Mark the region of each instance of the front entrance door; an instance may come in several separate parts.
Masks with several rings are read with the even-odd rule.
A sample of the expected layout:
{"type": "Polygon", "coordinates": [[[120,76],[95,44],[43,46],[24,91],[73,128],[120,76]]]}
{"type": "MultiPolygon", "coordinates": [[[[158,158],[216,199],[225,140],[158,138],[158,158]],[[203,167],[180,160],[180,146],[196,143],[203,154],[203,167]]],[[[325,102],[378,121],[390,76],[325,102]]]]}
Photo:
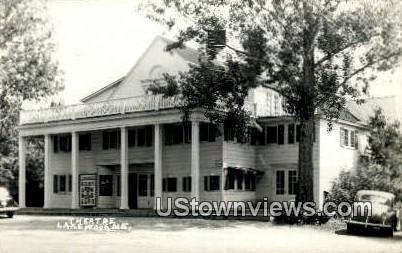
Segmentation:
{"type": "Polygon", "coordinates": [[[154,175],[149,173],[140,173],[142,174],[138,174],[138,207],[141,208],[146,208],[148,209],[153,207],[154,201],[154,175]]]}
{"type": "Polygon", "coordinates": [[[129,173],[129,181],[128,179],[129,190],[128,194],[129,200],[129,208],[132,209],[136,209],[137,207],[137,174],[135,173],[129,173]]]}

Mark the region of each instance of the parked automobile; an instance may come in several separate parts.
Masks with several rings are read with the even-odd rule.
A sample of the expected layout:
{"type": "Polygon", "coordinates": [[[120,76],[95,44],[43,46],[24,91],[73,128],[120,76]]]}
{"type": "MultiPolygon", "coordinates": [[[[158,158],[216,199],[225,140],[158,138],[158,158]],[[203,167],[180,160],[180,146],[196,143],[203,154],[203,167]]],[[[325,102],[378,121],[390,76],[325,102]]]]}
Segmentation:
{"type": "Polygon", "coordinates": [[[399,215],[397,210],[394,207],[395,195],[391,193],[379,191],[367,190],[362,190],[357,192],[355,199],[356,202],[367,202],[365,201],[371,202],[371,211],[371,215],[368,215],[370,212],[364,212],[364,210],[360,210],[356,213],[353,213],[351,217],[347,223],[347,233],[353,233],[357,231],[370,230],[377,230],[382,231],[392,236],[394,231],[396,231],[398,226],[398,219],[399,215]]]}
{"type": "Polygon", "coordinates": [[[12,218],[16,210],[17,211],[19,209],[18,207],[18,203],[13,199],[9,192],[7,188],[3,187],[0,187],[0,214],[5,214],[10,218],[12,218]]]}

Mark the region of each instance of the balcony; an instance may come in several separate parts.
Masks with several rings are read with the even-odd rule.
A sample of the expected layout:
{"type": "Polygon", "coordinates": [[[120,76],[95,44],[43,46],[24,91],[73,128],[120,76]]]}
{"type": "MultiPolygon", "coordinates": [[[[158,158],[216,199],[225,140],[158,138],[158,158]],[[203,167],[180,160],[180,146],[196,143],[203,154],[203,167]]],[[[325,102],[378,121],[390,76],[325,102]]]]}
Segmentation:
{"type": "MultiPolygon", "coordinates": [[[[181,106],[181,100],[179,96],[166,98],[161,95],[145,95],[147,96],[142,96],[111,100],[102,102],[78,104],[67,106],[62,106],[50,108],[34,110],[24,110],[20,112],[20,125],[43,123],[90,118],[115,115],[138,112],[157,111],[167,109],[177,108],[181,106]]],[[[255,104],[246,104],[246,109],[250,112],[252,116],[255,116],[256,108],[255,104]]]]}

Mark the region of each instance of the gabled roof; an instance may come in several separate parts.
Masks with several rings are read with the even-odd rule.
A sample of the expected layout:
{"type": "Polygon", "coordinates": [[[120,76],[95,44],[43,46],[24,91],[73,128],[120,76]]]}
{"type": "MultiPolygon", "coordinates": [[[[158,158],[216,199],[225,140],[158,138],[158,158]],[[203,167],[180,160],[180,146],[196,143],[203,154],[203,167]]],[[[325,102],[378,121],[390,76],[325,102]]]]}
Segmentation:
{"type": "Polygon", "coordinates": [[[85,103],[86,102],[91,99],[119,85],[125,78],[125,75],[117,80],[107,85],[93,93],[81,99],[81,102],[85,103]]]}
{"type": "MultiPolygon", "coordinates": [[[[197,50],[189,47],[183,47],[185,48],[175,49],[171,51],[174,52],[184,60],[184,61],[194,63],[198,63],[199,53],[197,50]]],[[[80,100],[84,103],[106,92],[116,88],[125,81],[127,75],[123,77],[122,77],[115,81],[109,84],[89,95],[80,100]]],[[[161,36],[156,36],[155,38],[144,52],[139,58],[129,72],[131,72],[139,63],[144,56],[153,46],[157,41],[161,40],[165,42],[167,44],[171,44],[175,42],[173,41],[161,36]]]]}

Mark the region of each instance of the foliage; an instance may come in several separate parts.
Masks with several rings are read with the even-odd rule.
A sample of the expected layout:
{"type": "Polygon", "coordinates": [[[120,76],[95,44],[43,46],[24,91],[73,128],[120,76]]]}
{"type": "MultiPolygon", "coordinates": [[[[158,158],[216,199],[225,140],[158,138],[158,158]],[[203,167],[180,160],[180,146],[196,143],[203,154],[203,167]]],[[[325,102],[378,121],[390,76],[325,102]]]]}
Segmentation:
{"type": "MultiPolygon", "coordinates": [[[[177,84],[195,81],[188,90],[195,91],[215,90],[216,79],[232,85],[218,86],[224,89],[229,88],[234,90],[219,92],[205,92],[195,93],[199,98],[195,99],[193,94],[183,93],[185,111],[193,109],[195,102],[208,113],[212,103],[219,108],[221,95],[230,94],[236,99],[227,99],[229,109],[237,102],[236,110],[240,110],[244,102],[246,91],[257,86],[274,87],[286,98],[286,109],[299,119],[301,127],[301,138],[299,144],[299,189],[297,198],[302,201],[313,201],[313,164],[312,160],[313,130],[315,114],[317,110],[331,122],[339,117],[344,108],[347,98],[361,102],[370,81],[374,80],[377,72],[389,70],[398,63],[401,53],[401,34],[400,5],[398,1],[296,0],[225,0],[217,1],[203,0],[199,1],[185,0],[150,0],[139,8],[150,18],[165,25],[169,28],[178,30],[177,42],[168,46],[168,50],[183,46],[186,41],[196,41],[201,45],[201,49],[208,54],[207,60],[200,58],[207,67],[191,66],[189,71],[180,75],[177,84]],[[220,43],[211,49],[210,36],[226,30],[225,51],[220,43]],[[230,78],[234,72],[236,78],[230,78]]],[[[232,122],[239,122],[243,125],[245,120],[240,118],[232,122]]],[[[246,114],[237,112],[236,116],[241,116],[246,114]]]]}
{"type": "Polygon", "coordinates": [[[395,194],[399,200],[402,200],[402,136],[399,129],[399,122],[388,123],[385,117],[380,110],[376,110],[374,116],[370,118],[369,129],[370,129],[369,144],[367,148],[368,156],[363,158],[360,162],[358,169],[355,171],[342,171],[338,177],[334,182],[331,191],[331,198],[336,201],[352,201],[355,195],[358,190],[377,190],[391,192],[395,194]]]}
{"type": "MultiPolygon", "coordinates": [[[[0,0],[0,7],[0,118],[0,172],[2,183],[6,183],[14,185],[17,173],[17,156],[18,150],[17,136],[18,114],[24,102],[29,101],[38,101],[59,91],[63,88],[60,79],[60,71],[56,62],[52,57],[54,46],[51,39],[51,28],[48,24],[46,14],[46,1],[24,0],[0,0]]],[[[32,160],[28,160],[28,166],[32,165],[34,169],[41,169],[33,161],[39,159],[39,153],[35,151],[32,155],[32,160]]]]}

